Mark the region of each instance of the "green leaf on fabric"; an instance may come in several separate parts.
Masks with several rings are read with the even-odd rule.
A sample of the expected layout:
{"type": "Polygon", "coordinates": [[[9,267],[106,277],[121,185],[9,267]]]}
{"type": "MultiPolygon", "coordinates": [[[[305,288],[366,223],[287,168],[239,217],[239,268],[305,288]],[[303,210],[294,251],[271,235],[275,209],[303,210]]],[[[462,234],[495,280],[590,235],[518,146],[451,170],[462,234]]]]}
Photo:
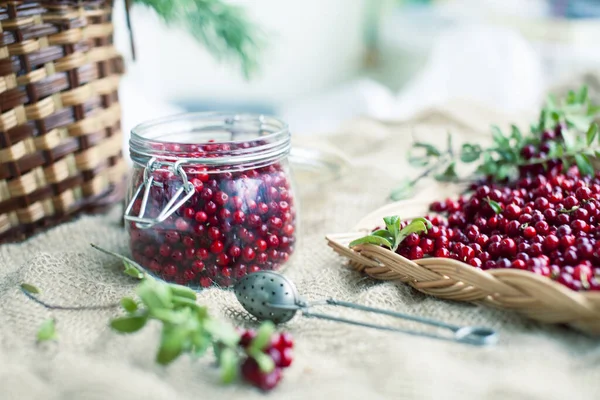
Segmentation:
{"type": "Polygon", "coordinates": [[[172,293],[167,285],[159,283],[158,281],[148,279],[141,282],[138,286],[136,291],[141,300],[149,309],[172,308],[172,293]]]}
{"type": "Polygon", "coordinates": [[[162,365],[166,365],[172,362],[179,357],[188,343],[187,343],[190,336],[190,332],[187,328],[178,326],[169,327],[164,325],[162,333],[160,346],[156,358],[157,362],[162,365]]]}
{"type": "Polygon", "coordinates": [[[127,275],[133,277],[137,279],[142,279],[144,276],[144,274],[138,270],[135,266],[127,261],[122,262],[124,263],[125,268],[123,272],[127,275]]]}
{"type": "Polygon", "coordinates": [[[181,285],[175,284],[169,284],[169,288],[170,288],[173,295],[173,296],[177,296],[187,298],[192,300],[196,300],[196,292],[193,290],[187,287],[181,285]]]}
{"type": "Polygon", "coordinates": [[[54,318],[51,318],[44,321],[40,326],[37,332],[37,338],[38,342],[53,340],[57,338],[56,332],[56,328],[55,324],[56,322],[54,318]]]}
{"type": "Polygon", "coordinates": [[[229,348],[224,348],[221,352],[219,359],[221,378],[224,383],[230,383],[234,381],[237,376],[238,367],[239,363],[239,358],[237,354],[233,349],[229,348]]]}
{"type": "Polygon", "coordinates": [[[134,315],[116,318],[112,320],[110,324],[112,329],[121,333],[133,333],[138,331],[144,327],[148,319],[147,315],[140,314],[142,315],[134,315]]]}
{"type": "Polygon", "coordinates": [[[123,309],[128,312],[131,313],[135,312],[138,308],[137,304],[133,299],[128,297],[125,297],[121,299],[120,303],[123,309]]]}
{"type": "Polygon", "coordinates": [[[22,283],[20,286],[22,290],[30,294],[39,294],[40,292],[40,290],[35,286],[31,284],[26,283],[22,283]]]}

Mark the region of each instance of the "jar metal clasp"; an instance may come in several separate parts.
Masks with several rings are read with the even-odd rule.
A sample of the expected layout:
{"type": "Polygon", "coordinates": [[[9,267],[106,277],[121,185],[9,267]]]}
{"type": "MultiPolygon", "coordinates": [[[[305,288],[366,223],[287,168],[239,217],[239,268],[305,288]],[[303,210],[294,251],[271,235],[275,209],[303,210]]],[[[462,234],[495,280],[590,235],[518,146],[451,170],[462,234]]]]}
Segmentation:
{"type": "Polygon", "coordinates": [[[195,189],[191,182],[189,182],[187,175],[182,167],[183,160],[179,160],[174,163],[162,162],[153,157],[148,162],[144,171],[144,179],[133,195],[124,213],[124,219],[135,223],[138,228],[143,229],[148,229],[159,223],[163,222],[191,198],[195,194],[195,189]],[[161,167],[166,167],[182,180],[182,184],[158,215],[154,218],[145,216],[148,200],[152,186],[162,186],[162,184],[154,180],[153,172],[161,167]],[[139,212],[137,216],[132,214],[133,206],[143,191],[143,193],[139,212]]]}

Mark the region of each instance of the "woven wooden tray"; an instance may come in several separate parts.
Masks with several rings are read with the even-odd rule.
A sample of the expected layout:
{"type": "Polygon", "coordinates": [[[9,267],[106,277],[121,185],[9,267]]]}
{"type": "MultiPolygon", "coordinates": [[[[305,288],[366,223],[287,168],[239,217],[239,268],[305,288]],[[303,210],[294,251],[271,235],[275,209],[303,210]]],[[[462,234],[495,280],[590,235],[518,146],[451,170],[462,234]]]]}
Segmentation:
{"type": "Polygon", "coordinates": [[[428,258],[412,261],[387,249],[372,244],[360,245],[351,250],[348,246],[351,241],[368,233],[376,226],[381,226],[383,216],[399,215],[404,221],[428,214],[428,202],[407,200],[390,204],[375,211],[364,218],[348,233],[327,235],[328,244],[339,254],[350,259],[351,267],[376,279],[401,281],[410,285],[421,292],[444,299],[478,303],[494,307],[513,310],[541,322],[567,325],[589,334],[600,335],[600,292],[575,292],[549,279],[527,271],[508,269],[479,270],[465,263],[451,259],[439,258],[428,258]]]}
{"type": "Polygon", "coordinates": [[[42,0],[38,1],[0,1],[0,242],[20,240],[40,230],[85,211],[94,211],[118,201],[124,193],[124,178],[126,166],[121,155],[122,139],[120,127],[120,108],[117,92],[120,76],[123,71],[123,60],[113,45],[112,0],[92,0],[78,1],[42,0]]]}

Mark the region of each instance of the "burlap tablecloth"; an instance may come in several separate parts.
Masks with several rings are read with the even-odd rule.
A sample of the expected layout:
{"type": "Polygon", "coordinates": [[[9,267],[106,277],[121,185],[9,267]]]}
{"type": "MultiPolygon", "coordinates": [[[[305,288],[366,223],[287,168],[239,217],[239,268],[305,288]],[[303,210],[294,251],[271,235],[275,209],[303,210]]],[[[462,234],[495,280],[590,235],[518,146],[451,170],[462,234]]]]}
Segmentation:
{"type": "MultiPolygon", "coordinates": [[[[413,173],[407,169],[404,155],[412,135],[440,140],[448,129],[464,136],[476,134],[464,120],[448,118],[445,111],[421,116],[417,122],[388,126],[368,120],[354,121],[328,140],[354,161],[347,176],[320,189],[302,192],[302,240],[298,255],[286,272],[297,284],[301,292],[311,299],[332,297],[456,323],[491,326],[501,332],[500,344],[487,349],[297,317],[285,326],[296,338],[295,359],[279,387],[268,397],[292,399],[592,399],[600,398],[600,342],[564,328],[537,324],[512,313],[434,299],[423,295],[402,284],[369,280],[345,267],[345,262],[326,246],[325,233],[348,231],[362,215],[384,204],[391,188],[402,176],[413,173]]],[[[165,369],[153,363],[158,341],[158,326],[149,326],[136,334],[123,336],[113,333],[106,324],[118,311],[49,311],[27,299],[18,289],[21,282],[31,283],[42,289],[44,301],[66,305],[90,305],[110,303],[131,292],[135,282],[122,274],[119,262],[89,247],[89,242],[128,255],[126,234],[119,225],[120,206],[106,216],[84,217],[19,244],[0,246],[0,400],[110,399],[114,400],[189,399],[255,399],[266,395],[246,385],[221,386],[210,355],[196,361],[184,356],[165,369]],[[40,323],[52,314],[57,318],[58,341],[36,345],[35,335],[40,323]]],[[[201,292],[198,298],[214,312],[241,324],[249,324],[231,292],[212,289],[201,292]]],[[[390,322],[386,317],[368,315],[362,317],[373,322],[390,322]]],[[[436,196],[423,186],[420,196],[436,196]]],[[[407,328],[409,323],[395,322],[407,328]]]]}

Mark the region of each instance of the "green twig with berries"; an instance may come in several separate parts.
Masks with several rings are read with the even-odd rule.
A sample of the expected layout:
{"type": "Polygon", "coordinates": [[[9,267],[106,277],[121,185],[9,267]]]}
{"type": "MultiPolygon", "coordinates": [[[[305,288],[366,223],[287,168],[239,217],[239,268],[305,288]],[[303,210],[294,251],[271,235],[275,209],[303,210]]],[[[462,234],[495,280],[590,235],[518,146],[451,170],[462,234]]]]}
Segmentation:
{"type": "MultiPolygon", "coordinates": [[[[170,364],[185,353],[198,358],[212,348],[219,366],[222,382],[227,383],[233,382],[241,371],[245,379],[265,390],[273,388],[281,378],[281,369],[291,364],[291,340],[288,335],[283,347],[274,349],[272,345],[273,338],[278,335],[272,322],[263,322],[257,331],[247,331],[243,334],[231,325],[211,316],[206,307],[198,304],[196,292],[187,287],[158,280],[147,274],[142,266],[131,260],[116,253],[91,245],[96,249],[119,258],[124,264],[124,273],[140,281],[135,290],[136,297],[125,297],[115,304],[87,306],[66,306],[50,304],[38,298],[41,292],[37,287],[28,283],[21,284],[21,290],[30,299],[50,310],[94,310],[121,307],[125,314],[110,320],[110,327],[121,334],[130,334],[140,330],[153,321],[162,325],[161,337],[155,361],[162,365],[170,364]]],[[[45,321],[40,325],[37,335],[38,341],[56,340],[57,336],[56,329],[57,319],[53,317],[45,321]]]]}
{"type": "Polygon", "coordinates": [[[448,133],[446,149],[441,149],[429,143],[415,142],[409,152],[408,159],[411,166],[424,169],[415,179],[406,179],[391,192],[390,196],[394,201],[409,197],[420,180],[426,177],[433,176],[437,181],[456,182],[463,180],[456,172],[458,162],[476,165],[475,174],[494,182],[507,182],[530,170],[556,168],[564,171],[575,164],[582,175],[594,175],[594,170],[591,159],[600,156],[600,138],[597,124],[593,123],[594,117],[600,113],[600,106],[592,104],[588,96],[588,89],[584,86],[577,92],[571,91],[561,102],[550,96],[542,110],[538,121],[530,126],[530,130],[527,134],[513,124],[509,134],[503,133],[500,128],[493,126],[491,130],[493,145],[485,148],[475,143],[463,143],[459,152],[453,152],[452,135],[448,133]]]}

